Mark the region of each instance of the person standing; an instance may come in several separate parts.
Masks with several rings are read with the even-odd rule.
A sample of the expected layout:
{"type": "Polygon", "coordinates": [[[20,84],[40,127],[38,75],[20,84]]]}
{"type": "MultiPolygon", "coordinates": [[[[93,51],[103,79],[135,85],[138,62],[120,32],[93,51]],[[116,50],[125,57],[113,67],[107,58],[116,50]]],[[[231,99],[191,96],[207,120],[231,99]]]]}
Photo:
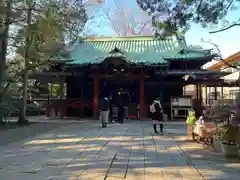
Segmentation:
{"type": "Polygon", "coordinates": [[[100,104],[100,114],[99,118],[103,128],[107,127],[107,124],[109,120],[109,101],[107,97],[103,97],[105,98],[101,99],[100,104]]]}
{"type": "Polygon", "coordinates": [[[124,120],[124,108],[123,103],[121,99],[119,99],[118,108],[118,119],[119,123],[123,124],[124,120]]]}
{"type": "Polygon", "coordinates": [[[113,122],[112,115],[113,115],[112,108],[112,96],[110,95],[108,96],[109,104],[109,122],[112,123],[113,122]]]}
{"type": "Polygon", "coordinates": [[[160,134],[163,134],[163,129],[164,117],[164,113],[159,99],[157,97],[157,99],[153,101],[152,105],[150,105],[150,111],[152,115],[153,124],[153,128],[155,133],[158,133],[157,129],[157,125],[159,125],[160,129],[160,134]]]}

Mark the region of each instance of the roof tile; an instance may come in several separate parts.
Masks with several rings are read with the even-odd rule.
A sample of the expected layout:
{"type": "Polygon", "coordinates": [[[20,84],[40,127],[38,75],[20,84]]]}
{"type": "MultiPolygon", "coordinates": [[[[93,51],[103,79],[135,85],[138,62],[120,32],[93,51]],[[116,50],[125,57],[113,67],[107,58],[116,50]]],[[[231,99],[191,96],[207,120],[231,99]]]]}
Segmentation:
{"type": "Polygon", "coordinates": [[[101,63],[108,55],[112,50],[116,48],[123,52],[129,62],[139,64],[137,63],[154,64],[162,64],[166,63],[170,59],[175,59],[179,60],[184,59],[194,59],[204,57],[210,53],[202,50],[197,51],[189,52],[183,54],[179,53],[181,50],[187,48],[186,44],[184,42],[180,42],[176,37],[174,37],[163,39],[158,39],[154,37],[113,37],[109,38],[105,37],[100,37],[96,38],[90,38],[86,39],[82,42],[74,45],[70,52],[70,56],[73,60],[72,64],[82,64],[101,63]]]}

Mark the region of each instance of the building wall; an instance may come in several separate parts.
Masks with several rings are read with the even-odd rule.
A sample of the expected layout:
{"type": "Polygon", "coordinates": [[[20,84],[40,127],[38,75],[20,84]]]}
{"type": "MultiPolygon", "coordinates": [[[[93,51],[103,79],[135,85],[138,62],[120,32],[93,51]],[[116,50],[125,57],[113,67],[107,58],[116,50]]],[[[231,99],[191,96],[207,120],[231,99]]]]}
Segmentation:
{"type": "MultiPolygon", "coordinates": [[[[226,72],[232,73],[228,75],[223,77],[224,81],[229,82],[234,82],[239,79],[240,71],[238,69],[230,67],[220,70],[226,72]]],[[[238,94],[239,90],[239,87],[223,87],[222,91],[221,96],[225,99],[234,99],[237,92],[238,94]]],[[[218,91],[219,93],[221,90],[219,90],[220,89],[221,89],[219,86],[218,90],[218,91]]]]}
{"type": "MultiPolygon", "coordinates": [[[[225,59],[223,60],[225,61],[220,61],[212,66],[211,66],[206,69],[211,70],[217,70],[232,73],[222,78],[223,79],[227,82],[233,82],[239,79],[240,72],[239,69],[233,68],[228,66],[228,64],[233,64],[235,65],[240,64],[240,52],[238,52],[234,54],[225,59]]],[[[237,94],[240,90],[239,87],[222,87],[224,88],[218,87],[217,90],[217,94],[218,98],[221,96],[226,99],[234,99],[236,96],[236,92],[237,94]]],[[[212,88],[208,87],[208,93],[209,95],[214,93],[214,88],[212,88]]]]}
{"type": "MultiPolygon", "coordinates": [[[[235,99],[236,95],[240,92],[240,88],[238,87],[207,87],[202,85],[201,87],[202,95],[201,93],[202,99],[202,103],[206,105],[210,105],[214,102],[216,97],[217,97],[217,99],[223,98],[226,99],[235,99]],[[215,88],[217,94],[215,98],[215,95],[215,88]]],[[[196,86],[194,85],[189,85],[184,87],[183,88],[183,94],[185,95],[192,96],[193,99],[195,99],[197,98],[196,94],[196,86]]]]}

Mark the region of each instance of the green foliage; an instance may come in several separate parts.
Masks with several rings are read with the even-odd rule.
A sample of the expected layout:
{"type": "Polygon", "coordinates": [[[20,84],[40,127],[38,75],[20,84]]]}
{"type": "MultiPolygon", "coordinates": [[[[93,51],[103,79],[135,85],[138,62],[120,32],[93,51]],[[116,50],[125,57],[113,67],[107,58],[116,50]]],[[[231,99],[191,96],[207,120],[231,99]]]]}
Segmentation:
{"type": "Polygon", "coordinates": [[[45,109],[42,107],[36,104],[31,103],[33,104],[28,104],[27,106],[27,110],[26,114],[29,116],[32,116],[41,115],[45,113],[45,109]]]}
{"type": "Polygon", "coordinates": [[[222,122],[225,121],[227,122],[230,116],[230,114],[233,109],[233,104],[229,102],[227,102],[223,99],[219,99],[217,100],[213,103],[213,104],[210,109],[212,116],[212,118],[218,122],[222,122]]]}
{"type": "Polygon", "coordinates": [[[234,126],[233,126],[230,124],[219,124],[217,125],[216,134],[219,138],[220,136],[220,140],[224,143],[229,144],[235,144],[237,140],[238,128],[234,126]]]}
{"type": "Polygon", "coordinates": [[[211,107],[212,117],[214,120],[218,120],[218,122],[216,130],[216,136],[219,137],[222,142],[226,144],[235,144],[237,139],[238,129],[239,128],[235,125],[239,123],[239,115],[240,111],[238,107],[240,95],[238,98],[233,102],[227,102],[222,99],[217,100],[211,107]],[[232,118],[231,115],[232,112],[235,112],[235,117],[232,118]],[[218,123],[220,122],[225,122],[223,123],[218,123]]]}
{"type": "Polygon", "coordinates": [[[0,51],[0,73],[0,103],[3,105],[2,112],[10,112],[15,109],[19,109],[21,106],[25,106],[25,103],[20,103],[19,99],[26,99],[28,97],[26,92],[31,90],[33,82],[30,82],[30,88],[28,85],[28,77],[25,75],[30,71],[41,71],[44,69],[48,69],[47,58],[58,51],[67,58],[68,54],[64,49],[65,43],[71,41],[78,36],[81,31],[82,31],[87,20],[87,14],[84,6],[82,0],[72,0],[61,2],[63,1],[48,0],[50,1],[40,0],[39,1],[33,0],[24,1],[22,0],[7,0],[9,1],[0,0],[0,21],[1,25],[0,38],[0,47],[2,48],[0,51]],[[6,49],[7,45],[6,42],[9,42],[8,47],[14,47],[18,55],[13,59],[5,64],[6,54],[6,49]],[[21,97],[20,92],[24,92],[21,97]],[[24,79],[22,78],[22,74],[24,74],[24,79]],[[14,25],[14,29],[10,28],[14,25]],[[4,70],[3,67],[7,67],[4,70]],[[27,86],[23,86],[24,83],[27,86]]]}
{"type": "MultiPolygon", "coordinates": [[[[157,35],[162,34],[167,35],[176,33],[180,31],[184,32],[188,30],[192,22],[199,24],[201,24],[204,28],[211,24],[217,24],[226,17],[229,11],[238,9],[239,4],[240,0],[211,0],[213,1],[207,0],[177,0],[173,1],[163,0],[136,0],[141,9],[148,12],[152,16],[152,20],[153,24],[158,30],[157,35]]],[[[236,17],[239,18],[234,22],[229,22],[225,19],[225,29],[228,26],[240,24],[240,17],[236,17]]]]}

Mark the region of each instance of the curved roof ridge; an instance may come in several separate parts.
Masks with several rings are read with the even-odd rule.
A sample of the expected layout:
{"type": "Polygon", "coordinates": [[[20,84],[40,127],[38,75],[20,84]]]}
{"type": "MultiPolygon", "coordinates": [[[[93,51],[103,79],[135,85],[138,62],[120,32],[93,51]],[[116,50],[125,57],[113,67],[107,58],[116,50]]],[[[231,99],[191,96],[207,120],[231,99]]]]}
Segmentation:
{"type": "Polygon", "coordinates": [[[173,40],[177,38],[174,36],[170,36],[162,38],[162,39],[158,37],[152,36],[88,36],[90,37],[85,37],[85,41],[125,41],[130,40],[128,41],[137,40],[135,41],[140,40],[173,40]]]}

